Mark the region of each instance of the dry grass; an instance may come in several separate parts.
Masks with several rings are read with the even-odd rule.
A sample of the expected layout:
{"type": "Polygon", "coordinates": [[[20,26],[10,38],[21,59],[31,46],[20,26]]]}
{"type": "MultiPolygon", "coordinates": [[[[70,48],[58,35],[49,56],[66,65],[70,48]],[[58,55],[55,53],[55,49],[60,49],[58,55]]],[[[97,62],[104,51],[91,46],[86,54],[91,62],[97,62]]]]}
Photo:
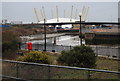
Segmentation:
{"type": "Polygon", "coordinates": [[[96,69],[101,69],[108,70],[117,71],[118,69],[118,65],[120,61],[113,59],[106,58],[102,57],[98,57],[97,59],[96,66],[97,64],[96,69]]]}

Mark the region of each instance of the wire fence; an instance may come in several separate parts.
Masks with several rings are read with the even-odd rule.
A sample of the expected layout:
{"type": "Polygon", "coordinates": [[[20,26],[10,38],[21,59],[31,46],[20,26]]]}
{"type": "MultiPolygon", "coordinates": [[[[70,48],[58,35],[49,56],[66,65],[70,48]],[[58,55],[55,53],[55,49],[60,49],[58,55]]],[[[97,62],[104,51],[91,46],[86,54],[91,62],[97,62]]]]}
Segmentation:
{"type": "Polygon", "coordinates": [[[2,75],[3,79],[15,79],[19,81],[32,81],[36,80],[40,81],[43,80],[47,80],[52,81],[54,79],[68,79],[66,80],[75,79],[82,79],[86,81],[91,81],[89,80],[93,81],[101,79],[110,80],[110,79],[115,80],[120,80],[120,72],[116,71],[101,70],[95,69],[84,68],[74,67],[65,66],[53,65],[43,64],[35,63],[23,62],[8,60],[1,60],[3,65],[3,70],[2,75]]]}

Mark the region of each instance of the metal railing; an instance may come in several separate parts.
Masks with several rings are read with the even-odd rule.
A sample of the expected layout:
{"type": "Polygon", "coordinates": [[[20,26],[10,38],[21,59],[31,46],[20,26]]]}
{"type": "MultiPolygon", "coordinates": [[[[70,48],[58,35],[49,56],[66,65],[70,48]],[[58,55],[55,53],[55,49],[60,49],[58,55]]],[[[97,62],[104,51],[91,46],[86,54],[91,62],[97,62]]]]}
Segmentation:
{"type": "MultiPolygon", "coordinates": [[[[119,58],[119,51],[117,50],[120,50],[120,47],[118,46],[106,46],[94,45],[89,46],[91,47],[94,52],[98,55],[112,57],[119,58]]],[[[50,44],[48,45],[47,43],[47,49],[50,49],[46,51],[52,52],[52,50],[55,50],[55,52],[60,52],[64,50],[66,51],[70,50],[75,46],[70,46],[58,45],[54,45],[50,44]]],[[[33,44],[33,50],[43,51],[44,49],[43,45],[44,46],[45,45],[39,44],[33,44]]],[[[23,44],[25,45],[21,45],[22,49],[27,49],[27,44],[23,44]]]]}
{"type": "Polygon", "coordinates": [[[20,80],[25,81],[29,81],[45,79],[50,79],[48,80],[55,79],[84,79],[90,81],[90,80],[107,79],[112,79],[119,80],[120,78],[120,72],[116,71],[101,70],[97,69],[83,68],[76,67],[62,66],[56,65],[42,64],[36,63],[24,62],[8,60],[3,60],[1,59],[0,61],[2,61],[3,69],[2,77],[5,78],[14,79],[19,81],[20,80]]]}

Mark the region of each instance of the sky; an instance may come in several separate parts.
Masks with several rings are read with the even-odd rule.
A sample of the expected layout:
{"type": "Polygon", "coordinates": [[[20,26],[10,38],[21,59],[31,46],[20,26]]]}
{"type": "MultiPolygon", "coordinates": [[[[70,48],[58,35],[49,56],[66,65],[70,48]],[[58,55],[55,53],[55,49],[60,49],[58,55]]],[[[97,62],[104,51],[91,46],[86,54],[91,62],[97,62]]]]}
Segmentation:
{"type": "Polygon", "coordinates": [[[66,1],[62,0],[0,0],[3,2],[116,2],[120,1],[120,0],[64,0],[66,1]]]}
{"type": "Polygon", "coordinates": [[[118,4],[118,18],[120,18],[120,1],[118,4]]]}
{"type": "MultiPolygon", "coordinates": [[[[45,12],[47,19],[51,19],[52,17],[51,13],[51,9],[52,9],[54,14],[54,18],[56,18],[56,6],[58,6],[58,13],[59,17],[64,17],[64,9],[66,10],[66,14],[67,18],[70,18],[71,8],[72,4],[73,6],[73,17],[74,17],[76,9],[78,9],[78,13],[77,14],[82,11],[83,6],[89,7],[90,8],[88,14],[86,21],[109,21],[113,22],[114,21],[118,21],[118,2],[76,2],[78,1],[74,2],[11,2],[13,1],[9,2],[8,2],[4,0],[2,3],[2,19],[0,17],[0,20],[4,19],[7,19],[9,21],[15,21],[32,22],[37,22],[37,21],[34,11],[34,9],[35,7],[39,16],[39,18],[42,22],[42,18],[40,12],[40,8],[41,10],[42,6],[44,6],[45,12]]],[[[79,19],[79,16],[77,16],[77,19],[79,19]]],[[[0,5],[1,7],[1,2],[0,5]]]]}

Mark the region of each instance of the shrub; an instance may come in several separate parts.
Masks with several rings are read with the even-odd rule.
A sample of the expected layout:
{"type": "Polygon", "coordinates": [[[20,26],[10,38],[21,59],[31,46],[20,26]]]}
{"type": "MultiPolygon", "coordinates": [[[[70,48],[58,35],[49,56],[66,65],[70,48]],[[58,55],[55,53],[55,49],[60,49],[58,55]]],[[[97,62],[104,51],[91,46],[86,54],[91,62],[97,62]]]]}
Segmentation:
{"type": "Polygon", "coordinates": [[[45,64],[49,64],[50,63],[49,56],[44,53],[36,51],[31,51],[31,52],[19,57],[18,59],[19,61],[28,62],[40,63],[45,64]]]}
{"type": "Polygon", "coordinates": [[[11,31],[4,31],[6,32],[2,32],[2,57],[6,59],[12,59],[16,58],[16,54],[18,50],[18,44],[20,41],[19,37],[16,35],[17,34],[11,31]]]}
{"type": "Polygon", "coordinates": [[[63,51],[62,50],[61,55],[58,59],[58,62],[64,64],[71,66],[84,67],[88,68],[93,67],[95,66],[96,58],[95,54],[91,48],[92,47],[84,46],[75,46],[74,48],[69,51],[63,51]]]}

